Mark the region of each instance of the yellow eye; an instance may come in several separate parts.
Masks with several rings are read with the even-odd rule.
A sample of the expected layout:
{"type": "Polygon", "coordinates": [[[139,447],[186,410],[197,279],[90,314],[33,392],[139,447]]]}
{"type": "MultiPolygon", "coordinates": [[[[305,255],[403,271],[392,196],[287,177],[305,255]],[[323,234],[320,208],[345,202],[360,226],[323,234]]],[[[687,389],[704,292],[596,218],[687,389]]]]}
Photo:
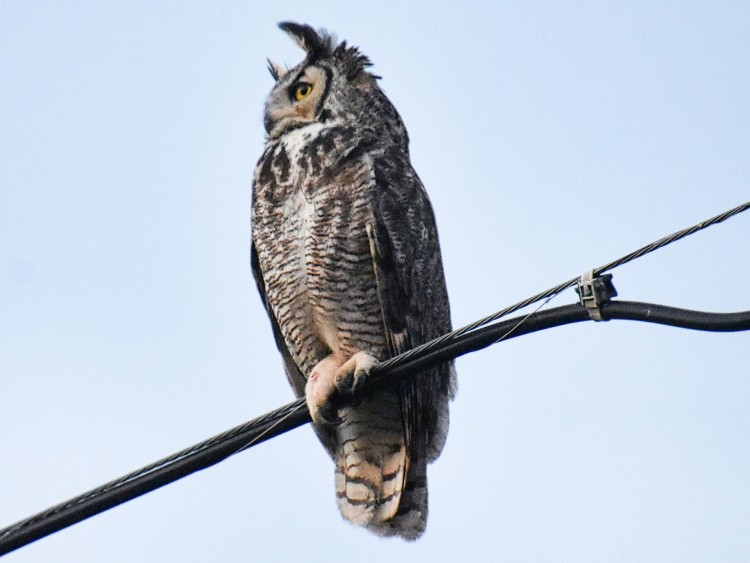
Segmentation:
{"type": "Polygon", "coordinates": [[[300,82],[295,85],[293,89],[293,96],[295,100],[300,101],[311,93],[312,89],[312,85],[304,82],[300,82]]]}

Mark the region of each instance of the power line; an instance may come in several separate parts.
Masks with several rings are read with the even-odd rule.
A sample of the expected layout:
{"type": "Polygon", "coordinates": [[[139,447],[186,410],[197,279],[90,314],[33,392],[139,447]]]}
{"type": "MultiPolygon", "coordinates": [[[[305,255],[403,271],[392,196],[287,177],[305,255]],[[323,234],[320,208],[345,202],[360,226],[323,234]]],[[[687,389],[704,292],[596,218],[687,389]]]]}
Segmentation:
{"type": "MultiPolygon", "coordinates": [[[[215,464],[238,452],[311,421],[303,398],[282,407],[74,498],[0,531],[0,556],[43,537],[200,470],[215,464]]],[[[538,312],[531,316],[510,319],[492,324],[464,334],[432,351],[388,370],[379,369],[373,375],[380,385],[453,358],[488,347],[498,342],[556,326],[591,320],[588,311],[580,305],[574,304],[538,312]]],[[[750,311],[734,313],[706,313],[646,303],[614,301],[601,306],[605,320],[623,319],[643,321],[698,330],[726,332],[750,330],[750,311]]]]}
{"type": "MultiPolygon", "coordinates": [[[[195,472],[215,464],[238,452],[309,422],[310,418],[303,398],[282,407],[60,504],[0,531],[0,556],[52,533],[195,472]]],[[[590,320],[589,311],[580,305],[569,305],[544,311],[536,311],[523,317],[498,322],[500,318],[531,304],[554,296],[579,282],[577,277],[487,317],[382,363],[372,372],[372,384],[380,385],[470,352],[485,348],[498,342],[555,326],[590,320]]],[[[600,306],[604,320],[617,319],[636,320],[707,331],[731,331],[750,330],[750,311],[734,313],[705,313],[652,304],[613,301],[600,306]]],[[[656,241],[593,271],[595,275],[601,274],[749,209],[750,201],[742,205],[656,241]]]]}

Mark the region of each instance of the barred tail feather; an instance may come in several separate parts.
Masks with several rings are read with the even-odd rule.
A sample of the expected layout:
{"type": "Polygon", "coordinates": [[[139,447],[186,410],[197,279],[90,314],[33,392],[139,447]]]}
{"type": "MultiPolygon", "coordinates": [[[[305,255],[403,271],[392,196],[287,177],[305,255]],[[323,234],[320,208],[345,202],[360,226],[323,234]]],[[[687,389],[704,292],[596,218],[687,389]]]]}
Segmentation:
{"type": "Polygon", "coordinates": [[[346,519],[362,526],[366,526],[392,518],[397,512],[401,498],[405,471],[405,450],[400,448],[394,453],[386,457],[381,464],[367,461],[359,451],[354,451],[341,455],[337,461],[335,474],[337,503],[342,516],[346,519]]]}
{"type": "Polygon", "coordinates": [[[392,518],[381,522],[373,522],[367,527],[373,532],[382,536],[400,536],[407,540],[416,540],[425,531],[428,513],[428,498],[426,468],[424,464],[420,464],[420,467],[410,467],[405,488],[401,494],[397,512],[392,518]]]}
{"type": "Polygon", "coordinates": [[[377,534],[386,536],[399,535],[409,539],[415,539],[424,531],[426,517],[426,475],[424,466],[417,468],[410,467],[409,455],[405,441],[398,396],[394,394],[379,395],[377,405],[366,402],[354,408],[343,409],[340,413],[343,420],[337,431],[340,446],[335,456],[335,479],[337,503],[342,516],[353,523],[366,527],[377,534]]]}

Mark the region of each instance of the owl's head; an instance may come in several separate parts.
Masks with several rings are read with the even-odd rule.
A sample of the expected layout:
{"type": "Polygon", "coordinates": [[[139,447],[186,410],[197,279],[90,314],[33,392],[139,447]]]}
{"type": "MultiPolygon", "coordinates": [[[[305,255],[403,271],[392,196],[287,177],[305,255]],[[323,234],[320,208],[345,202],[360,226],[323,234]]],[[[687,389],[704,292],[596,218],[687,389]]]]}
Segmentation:
{"type": "Polygon", "coordinates": [[[373,98],[385,98],[376,83],[376,77],[365,70],[372,64],[356,47],[347,47],[346,41],[336,45],[335,39],[327,33],[315,31],[311,26],[282,21],[278,26],[291,36],[306,53],[305,59],[295,67],[287,70],[268,60],[268,69],[276,82],[266,102],[264,124],[270,138],[277,137],[290,130],[313,123],[335,121],[340,123],[356,121],[367,107],[373,104],[373,98]]]}

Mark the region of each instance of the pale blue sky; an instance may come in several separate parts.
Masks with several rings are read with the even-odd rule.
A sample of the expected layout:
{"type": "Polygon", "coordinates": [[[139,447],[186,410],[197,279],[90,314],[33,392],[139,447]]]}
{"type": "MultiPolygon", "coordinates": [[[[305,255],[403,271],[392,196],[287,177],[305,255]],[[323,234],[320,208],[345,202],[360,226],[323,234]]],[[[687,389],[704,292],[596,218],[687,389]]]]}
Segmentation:
{"type": "MultiPolygon", "coordinates": [[[[0,497],[0,528],[289,401],[291,397],[249,270],[251,174],[263,146],[262,105],[272,83],[264,59],[295,65],[303,54],[275,25],[282,19],[327,28],[364,49],[410,131],[413,163],[431,195],[437,215],[455,326],[462,325],[750,198],[750,8],[743,2],[526,2],[440,3],[274,2],[4,2],[0,6],[0,497]]],[[[9,562],[324,561],[352,557],[360,561],[742,561],[750,559],[750,334],[715,335],[635,323],[581,324],[520,338],[458,360],[459,387],[446,451],[429,472],[431,513],[426,535],[416,543],[381,540],[342,521],[335,507],[332,465],[309,428],[301,429],[8,555],[9,562]]],[[[613,272],[621,298],[718,311],[750,309],[750,216],[741,216],[613,272]]],[[[550,305],[573,302],[572,290],[550,305]]]]}

